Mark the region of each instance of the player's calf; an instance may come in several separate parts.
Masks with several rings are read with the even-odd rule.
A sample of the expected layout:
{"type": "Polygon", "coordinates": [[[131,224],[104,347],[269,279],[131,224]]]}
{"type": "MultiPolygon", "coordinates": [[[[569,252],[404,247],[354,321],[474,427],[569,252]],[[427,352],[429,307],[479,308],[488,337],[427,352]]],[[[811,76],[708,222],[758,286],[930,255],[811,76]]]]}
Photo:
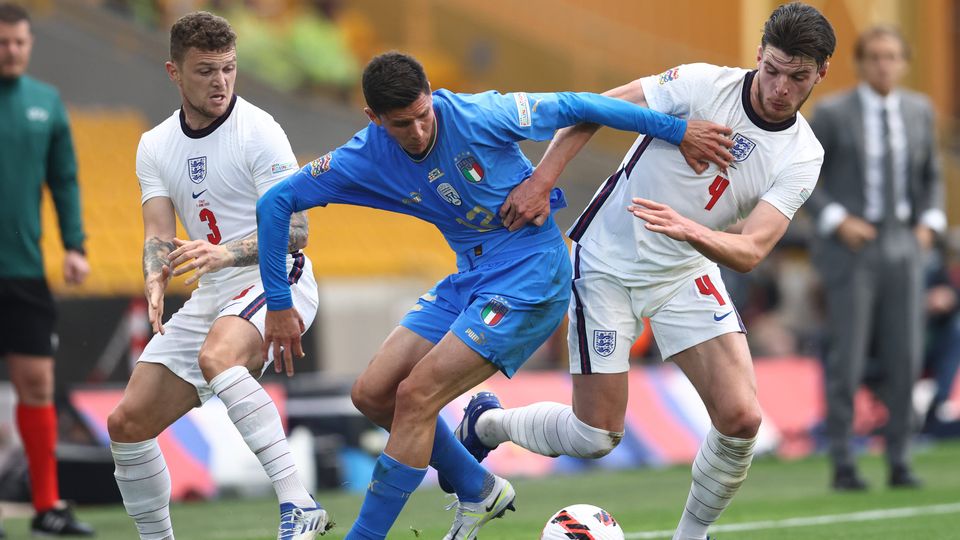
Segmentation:
{"type": "Polygon", "coordinates": [[[552,402],[539,402],[527,406],[511,409],[490,408],[478,416],[474,429],[478,440],[489,449],[509,440],[531,451],[550,457],[565,455],[582,458],[597,459],[609,454],[622,440],[623,432],[614,432],[590,426],[577,418],[570,406],[552,402]]]}
{"type": "Polygon", "coordinates": [[[716,521],[735,495],[746,478],[752,460],[756,437],[742,438],[727,436],[718,432],[716,428],[711,428],[702,444],[692,467],[693,480],[684,510],[674,536],[675,540],[694,538],[705,538],[708,527],[716,521]]]}

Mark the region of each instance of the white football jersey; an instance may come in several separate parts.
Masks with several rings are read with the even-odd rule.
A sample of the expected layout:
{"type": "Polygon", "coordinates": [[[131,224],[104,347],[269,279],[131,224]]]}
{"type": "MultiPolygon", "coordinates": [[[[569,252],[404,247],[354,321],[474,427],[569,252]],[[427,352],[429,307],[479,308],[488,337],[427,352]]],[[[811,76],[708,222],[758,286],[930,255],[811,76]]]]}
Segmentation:
{"type": "Polygon", "coordinates": [[[748,215],[762,198],[791,219],[815,187],[823,159],[823,150],[805,119],[798,113],[795,118],[779,124],[772,124],[761,119],[751,106],[749,90],[755,71],[704,64],[690,64],[677,67],[659,75],[643,78],[641,82],[648,105],[651,109],[683,118],[706,120],[729,126],[733,131],[735,161],[724,175],[714,165],[698,176],[687,164],[677,147],[667,142],[640,135],[624,158],[619,168],[598,190],[591,202],[568,232],[569,236],[617,276],[637,285],[653,284],[668,278],[676,278],[714,264],[688,244],[648,230],[644,226],[646,222],[626,211],[633,197],[641,197],[669,205],[680,214],[715,230],[722,230],[748,215]]]}
{"type": "MultiPolygon", "coordinates": [[[[249,236],[256,231],[256,203],[273,185],[298,170],[298,165],[285,133],[271,115],[235,95],[227,113],[208,127],[201,130],[192,130],[185,124],[180,110],[175,111],[169,118],[142,136],[138,147],[136,170],[142,193],[141,204],[154,197],[167,197],[171,199],[177,214],[190,239],[205,239],[214,244],[221,244],[249,236]]],[[[240,268],[226,268],[202,277],[201,284],[223,281],[246,269],[240,268]]]]}

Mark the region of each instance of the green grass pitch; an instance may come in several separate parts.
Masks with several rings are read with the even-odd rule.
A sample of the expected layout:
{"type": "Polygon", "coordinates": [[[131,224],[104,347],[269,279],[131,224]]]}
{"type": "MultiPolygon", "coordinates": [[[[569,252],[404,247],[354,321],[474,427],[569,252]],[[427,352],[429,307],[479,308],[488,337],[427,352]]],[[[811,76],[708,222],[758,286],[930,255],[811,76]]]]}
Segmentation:
{"type": "MultiPolygon", "coordinates": [[[[948,443],[916,450],[916,469],[927,485],[921,490],[889,490],[885,484],[885,468],[879,455],[862,458],[862,470],[873,488],[864,494],[836,494],[827,489],[828,465],[823,456],[788,462],[758,457],[743,488],[718,523],[721,531],[710,533],[722,540],[789,539],[960,539],[960,443],[948,443]],[[825,516],[833,522],[810,526],[810,518],[825,516]],[[742,524],[742,530],[722,529],[742,524]],[[790,523],[781,521],[802,518],[790,523]]],[[[534,480],[515,480],[518,511],[487,525],[480,536],[483,540],[537,540],[546,518],[566,504],[589,503],[605,508],[619,520],[629,539],[670,537],[655,534],[675,526],[688,490],[689,468],[685,466],[654,470],[648,469],[563,476],[534,480]]],[[[268,540],[276,537],[277,509],[274,500],[260,499],[178,504],[172,509],[177,540],[268,540]]],[[[389,535],[390,539],[441,539],[450,525],[454,512],[442,509],[448,501],[437,487],[416,491],[389,535]]],[[[120,506],[79,508],[80,517],[95,524],[101,540],[137,539],[134,525],[120,506]]],[[[324,539],[341,539],[357,515],[361,497],[337,492],[323,492],[317,495],[338,524],[324,539]]],[[[9,519],[4,522],[10,538],[27,537],[27,519],[9,519]]]]}

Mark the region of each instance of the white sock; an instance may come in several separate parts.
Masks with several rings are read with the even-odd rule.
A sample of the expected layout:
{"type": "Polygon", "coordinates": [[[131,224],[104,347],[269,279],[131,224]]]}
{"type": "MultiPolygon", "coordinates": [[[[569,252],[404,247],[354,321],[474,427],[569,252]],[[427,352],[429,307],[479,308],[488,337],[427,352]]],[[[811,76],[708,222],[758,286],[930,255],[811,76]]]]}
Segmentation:
{"type": "Polygon", "coordinates": [[[127,512],[134,520],[141,540],[173,540],[173,530],[169,512],[171,488],[170,475],[156,439],[134,443],[121,443],[111,441],[111,449],[116,466],[114,475],[127,512]]]}
{"type": "Polygon", "coordinates": [[[702,444],[692,467],[693,480],[685,508],[673,538],[675,540],[704,540],[708,527],[716,521],[727,506],[746,478],[752,459],[756,437],[745,439],[722,435],[712,426],[710,431],[702,444]]]}
{"type": "Polygon", "coordinates": [[[609,453],[622,440],[623,432],[612,432],[590,426],[579,420],[574,414],[570,406],[552,402],[539,402],[527,406],[510,409],[491,409],[483,413],[477,421],[476,431],[482,443],[490,448],[509,440],[533,452],[550,457],[562,455],[584,458],[599,458],[609,453]]]}
{"type": "Polygon", "coordinates": [[[227,407],[228,414],[250,449],[256,455],[273,484],[280,503],[290,502],[300,507],[313,507],[313,500],[296,475],[297,469],[288,445],[277,408],[261,385],[255,380],[243,366],[235,366],[219,374],[210,381],[210,386],[227,407]]]}

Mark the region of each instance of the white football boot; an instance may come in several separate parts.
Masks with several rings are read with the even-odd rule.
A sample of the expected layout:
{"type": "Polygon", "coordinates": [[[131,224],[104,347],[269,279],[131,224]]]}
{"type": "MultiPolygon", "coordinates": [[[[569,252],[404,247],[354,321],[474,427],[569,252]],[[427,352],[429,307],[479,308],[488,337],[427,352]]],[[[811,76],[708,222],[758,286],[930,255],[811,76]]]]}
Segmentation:
{"type": "Polygon", "coordinates": [[[514,503],[516,495],[512,485],[505,479],[495,476],[495,482],[490,494],[480,502],[473,503],[457,501],[457,512],[452,526],[443,540],[471,540],[476,539],[480,528],[488,522],[493,519],[502,517],[507,510],[515,511],[514,503]]]}

